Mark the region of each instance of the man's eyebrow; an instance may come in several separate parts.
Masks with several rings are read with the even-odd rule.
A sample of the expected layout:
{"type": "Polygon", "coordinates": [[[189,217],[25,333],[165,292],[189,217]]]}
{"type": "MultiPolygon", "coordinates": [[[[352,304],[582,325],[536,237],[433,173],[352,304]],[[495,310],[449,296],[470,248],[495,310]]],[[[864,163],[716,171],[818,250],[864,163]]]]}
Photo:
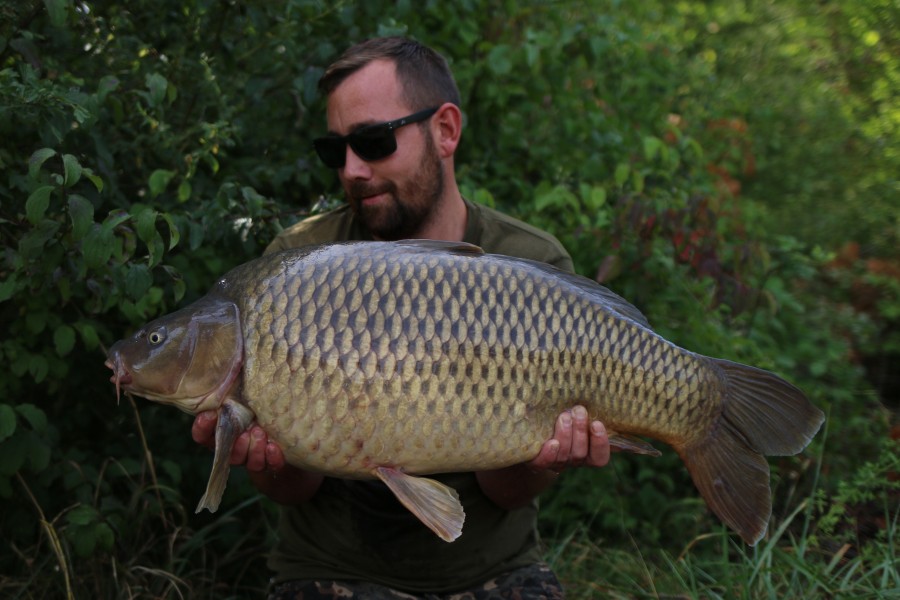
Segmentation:
{"type": "MultiPolygon", "coordinates": [[[[352,125],[347,135],[351,134],[361,129],[375,125],[380,125],[388,122],[387,121],[371,120],[367,120],[352,125]]],[[[327,136],[343,137],[343,135],[333,130],[329,129],[327,132],[327,136]]]]}

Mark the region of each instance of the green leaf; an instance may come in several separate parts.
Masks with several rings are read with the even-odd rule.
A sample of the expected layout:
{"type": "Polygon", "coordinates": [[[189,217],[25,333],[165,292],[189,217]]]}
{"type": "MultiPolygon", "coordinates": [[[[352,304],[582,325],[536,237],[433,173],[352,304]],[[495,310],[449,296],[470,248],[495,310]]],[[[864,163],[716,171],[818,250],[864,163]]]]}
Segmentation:
{"type": "Polygon", "coordinates": [[[159,73],[148,74],[145,80],[146,85],[150,92],[149,97],[151,106],[159,106],[165,98],[168,85],[167,79],[159,73]]]}
{"type": "Polygon", "coordinates": [[[29,334],[38,335],[42,333],[47,326],[49,316],[46,310],[34,310],[27,312],[24,316],[26,330],[29,334]]]}
{"type": "Polygon", "coordinates": [[[178,201],[183,203],[190,199],[192,191],[192,186],[188,180],[183,180],[180,184],[178,188],[177,197],[178,201]]]}
{"type": "Polygon", "coordinates": [[[549,208],[554,212],[573,208],[578,209],[578,201],[574,194],[563,185],[557,185],[536,194],[535,206],[536,210],[541,211],[549,208]]]}
{"type": "Polygon", "coordinates": [[[83,526],[91,524],[97,519],[98,515],[97,511],[93,507],[84,505],[77,506],[67,513],[67,520],[70,524],[83,526]]]}
{"type": "Polygon", "coordinates": [[[108,262],[112,254],[114,247],[114,237],[111,231],[104,227],[94,224],[84,238],[82,245],[82,251],[87,268],[96,269],[108,262]]]}
{"type": "Polygon", "coordinates": [[[92,350],[99,346],[99,337],[95,329],[90,323],[76,323],[74,326],[81,336],[84,345],[87,350],[92,350]]]}
{"type": "Polygon", "coordinates": [[[643,148],[644,156],[647,161],[653,161],[664,149],[664,145],[661,140],[653,136],[645,136],[643,139],[643,148]]]}
{"type": "Polygon", "coordinates": [[[0,303],[11,298],[16,291],[17,287],[17,280],[14,273],[6,279],[0,281],[0,303]]]}
{"type": "Polygon", "coordinates": [[[43,163],[48,159],[56,155],[56,151],[50,148],[43,148],[34,152],[29,159],[29,179],[36,179],[43,163]]]}
{"type": "Polygon", "coordinates": [[[150,192],[151,198],[154,198],[163,192],[168,184],[175,175],[175,171],[161,169],[157,169],[150,175],[149,182],[150,192]]]}
{"type": "Polygon", "coordinates": [[[72,223],[72,236],[75,241],[79,241],[86,235],[94,221],[94,208],[91,202],[82,196],[73,194],[68,197],[68,205],[69,213],[72,223]]]}
{"type": "Polygon", "coordinates": [[[104,185],[103,180],[100,176],[95,175],[91,169],[85,168],[83,171],[83,175],[91,181],[94,185],[98,193],[102,192],[104,185]]]}
{"type": "Polygon", "coordinates": [[[161,215],[168,225],[169,229],[169,242],[168,249],[171,250],[177,245],[180,240],[180,233],[171,215],[167,213],[162,213],[161,215]]]}
{"type": "Polygon", "coordinates": [[[0,444],[0,475],[11,475],[20,469],[26,458],[28,450],[27,436],[18,434],[10,437],[0,444]]]}
{"type": "Polygon", "coordinates": [[[632,186],[635,191],[639,193],[643,192],[645,179],[644,178],[644,174],[637,170],[632,171],[632,186]]]}
{"type": "Polygon", "coordinates": [[[68,13],[67,9],[69,4],[69,0],[44,0],[44,5],[46,6],[50,19],[51,24],[55,27],[65,27],[68,13]]]}
{"type": "Polygon", "coordinates": [[[75,340],[75,331],[71,326],[65,325],[61,325],[54,333],[54,342],[57,354],[62,357],[66,356],[71,351],[74,346],[75,340]]]}
{"type": "Polygon", "coordinates": [[[28,461],[32,471],[38,473],[46,469],[50,461],[51,455],[51,450],[50,446],[37,436],[29,431],[28,440],[28,461]]]}
{"type": "Polygon", "coordinates": [[[130,219],[131,215],[125,210],[118,209],[109,212],[109,214],[102,224],[103,228],[111,233],[119,225],[130,219]]]}
{"type": "Polygon", "coordinates": [[[62,158],[64,166],[64,185],[67,187],[71,187],[79,181],[81,177],[83,169],[76,157],[70,154],[64,154],[62,158]]]}
{"type": "Polygon", "coordinates": [[[158,234],[156,227],[157,212],[153,209],[148,207],[140,207],[133,211],[133,216],[135,224],[135,228],[139,238],[147,244],[151,243],[158,234]]]}
{"type": "Polygon", "coordinates": [[[16,411],[29,423],[33,430],[39,433],[43,433],[46,430],[48,422],[45,412],[34,404],[28,403],[16,405],[16,411]]]}
{"type": "Polygon", "coordinates": [[[15,412],[12,407],[6,404],[0,404],[0,442],[10,437],[15,431],[17,422],[15,412]]]}
{"type": "Polygon", "coordinates": [[[598,186],[592,186],[589,193],[585,198],[587,207],[592,211],[598,211],[606,202],[607,194],[605,188],[598,186]]]}
{"type": "Polygon", "coordinates": [[[45,246],[54,236],[60,228],[60,223],[54,220],[44,219],[31,230],[26,233],[19,241],[19,251],[21,257],[29,260],[34,259],[39,259],[44,251],[45,246]]]}
{"type": "Polygon", "coordinates": [[[625,182],[628,179],[631,169],[629,165],[625,163],[621,163],[615,168],[614,179],[616,185],[621,187],[625,182]]]}
{"type": "Polygon", "coordinates": [[[106,75],[101,78],[97,87],[97,96],[100,101],[104,100],[108,95],[119,87],[119,80],[117,77],[110,75],[106,75]]]}
{"type": "Polygon", "coordinates": [[[40,383],[43,382],[49,372],[49,365],[47,360],[44,356],[36,355],[32,355],[29,359],[28,366],[28,370],[36,383],[40,383]]]}
{"type": "Polygon", "coordinates": [[[100,522],[95,525],[94,530],[95,540],[102,550],[106,551],[110,550],[113,546],[115,539],[114,533],[111,527],[106,522],[100,522]]]}
{"type": "Polygon", "coordinates": [[[132,264],[126,276],[126,292],[130,297],[136,301],[141,299],[147,292],[152,284],[152,275],[146,265],[142,264],[132,264]]]}
{"type": "Polygon", "coordinates": [[[505,75],[511,72],[512,68],[512,62],[510,58],[511,50],[508,45],[498,44],[492,48],[488,55],[488,66],[496,75],[505,75]]]}
{"type": "Polygon", "coordinates": [[[42,186],[33,192],[26,201],[26,218],[34,225],[42,220],[46,211],[49,206],[49,201],[51,193],[55,190],[55,186],[42,186]]]}
{"type": "Polygon", "coordinates": [[[182,299],[186,290],[186,283],[178,270],[174,267],[167,265],[163,265],[163,269],[172,280],[173,289],[176,302],[182,299]]]}

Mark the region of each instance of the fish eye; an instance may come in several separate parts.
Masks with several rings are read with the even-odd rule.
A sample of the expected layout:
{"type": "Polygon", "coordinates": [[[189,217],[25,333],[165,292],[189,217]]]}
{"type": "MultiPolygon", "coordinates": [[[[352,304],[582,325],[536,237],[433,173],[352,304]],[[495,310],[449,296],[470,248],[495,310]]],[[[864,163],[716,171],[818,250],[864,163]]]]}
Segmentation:
{"type": "Polygon", "coordinates": [[[160,328],[151,332],[146,336],[151,345],[157,345],[163,342],[166,338],[166,328],[160,328]]]}

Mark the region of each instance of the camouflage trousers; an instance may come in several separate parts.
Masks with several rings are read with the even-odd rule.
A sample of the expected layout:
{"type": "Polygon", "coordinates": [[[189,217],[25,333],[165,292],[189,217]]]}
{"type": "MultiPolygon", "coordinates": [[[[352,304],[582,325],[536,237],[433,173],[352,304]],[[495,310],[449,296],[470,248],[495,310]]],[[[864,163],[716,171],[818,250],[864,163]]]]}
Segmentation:
{"type": "Polygon", "coordinates": [[[290,581],[273,585],[267,600],[331,600],[350,599],[377,600],[381,599],[394,600],[562,600],[564,597],[560,582],[546,564],[535,564],[505,573],[474,588],[446,594],[417,593],[411,594],[376,584],[363,582],[323,581],[290,581]]]}

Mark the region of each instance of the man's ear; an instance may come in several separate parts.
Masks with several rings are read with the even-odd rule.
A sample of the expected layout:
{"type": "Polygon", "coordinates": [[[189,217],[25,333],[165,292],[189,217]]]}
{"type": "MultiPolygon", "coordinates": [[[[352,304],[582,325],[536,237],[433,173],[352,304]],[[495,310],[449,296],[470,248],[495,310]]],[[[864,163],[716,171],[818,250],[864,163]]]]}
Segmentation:
{"type": "Polygon", "coordinates": [[[461,138],[462,128],[462,115],[460,109],[455,104],[449,103],[444,103],[435,114],[432,120],[433,126],[433,134],[439,154],[442,158],[448,158],[453,156],[461,138]]]}

